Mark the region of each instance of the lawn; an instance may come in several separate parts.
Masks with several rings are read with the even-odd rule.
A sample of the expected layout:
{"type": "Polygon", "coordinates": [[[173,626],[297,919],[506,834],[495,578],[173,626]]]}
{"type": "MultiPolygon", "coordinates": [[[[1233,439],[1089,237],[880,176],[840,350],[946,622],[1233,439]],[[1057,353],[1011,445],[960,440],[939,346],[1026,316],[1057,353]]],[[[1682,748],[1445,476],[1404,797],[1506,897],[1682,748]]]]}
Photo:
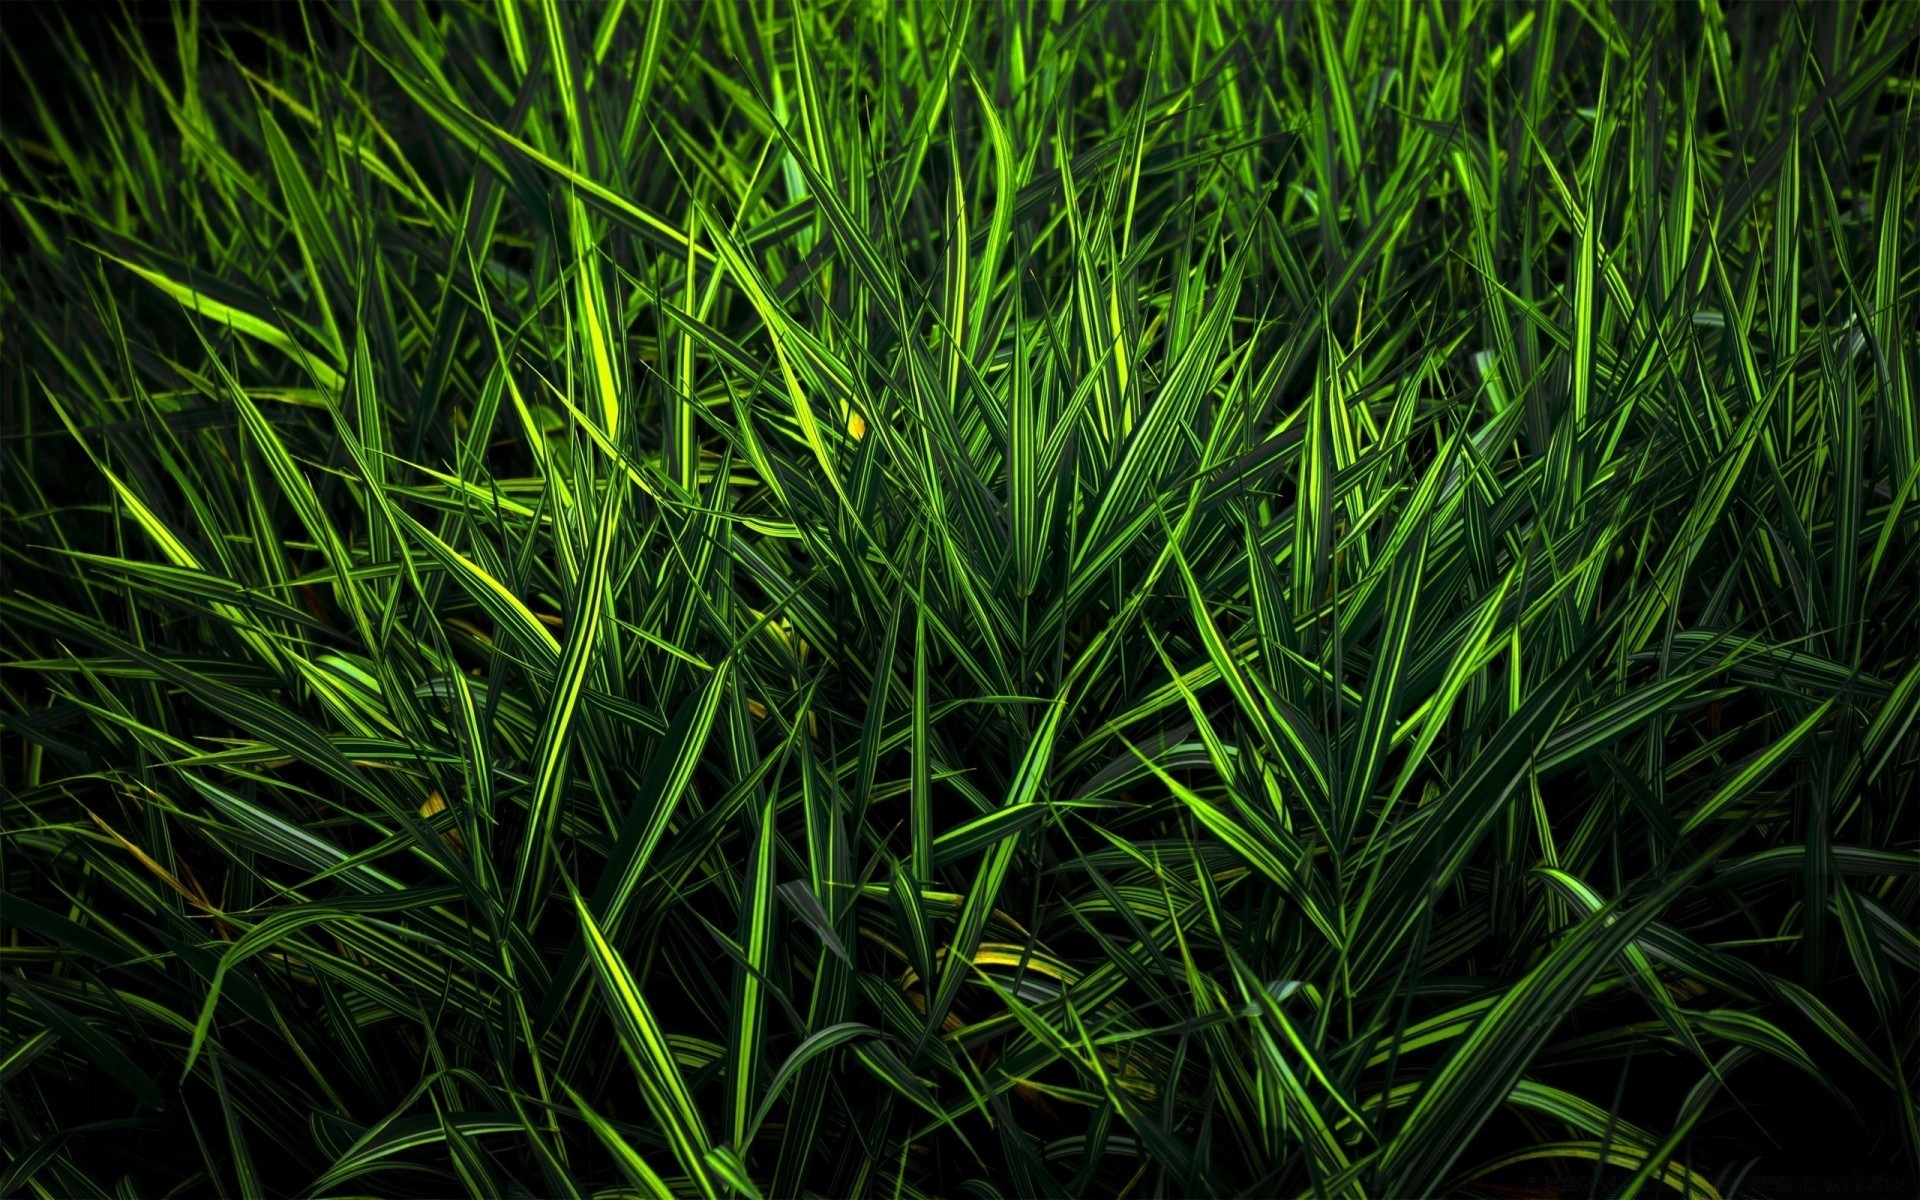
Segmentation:
{"type": "Polygon", "coordinates": [[[1031,2],[371,0],[333,5],[19,9],[8,15],[0,186],[10,249],[0,263],[0,1195],[27,1197],[1768,1197],[1899,1194],[1920,1161],[1920,4],[1031,2]]]}

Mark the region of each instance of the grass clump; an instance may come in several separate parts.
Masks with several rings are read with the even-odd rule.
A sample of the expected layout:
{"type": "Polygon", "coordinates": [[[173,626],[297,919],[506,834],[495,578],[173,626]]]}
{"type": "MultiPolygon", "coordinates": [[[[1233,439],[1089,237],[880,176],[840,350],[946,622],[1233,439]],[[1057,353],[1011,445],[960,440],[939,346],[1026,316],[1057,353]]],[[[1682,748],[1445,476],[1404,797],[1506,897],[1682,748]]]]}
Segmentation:
{"type": "Polygon", "coordinates": [[[1543,1194],[1734,1195],[1744,1174],[1914,1170],[1920,538],[1914,5],[1638,5],[565,4],[501,2],[287,9],[264,31],[186,5],[16,44],[2,171],[16,250],[4,266],[4,965],[0,1193],[26,1195],[1081,1196],[1543,1194]]]}

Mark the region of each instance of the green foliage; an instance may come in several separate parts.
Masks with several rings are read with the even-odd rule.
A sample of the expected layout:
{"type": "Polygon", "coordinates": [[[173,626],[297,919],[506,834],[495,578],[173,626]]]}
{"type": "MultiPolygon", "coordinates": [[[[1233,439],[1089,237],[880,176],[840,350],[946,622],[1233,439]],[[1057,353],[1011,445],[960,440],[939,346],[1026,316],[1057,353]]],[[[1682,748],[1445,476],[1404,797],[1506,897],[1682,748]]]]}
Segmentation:
{"type": "Polygon", "coordinates": [[[1310,4],[456,3],[365,2],[237,29],[191,7],[76,32],[57,11],[47,52],[10,45],[23,100],[5,115],[4,422],[4,944],[0,946],[0,1195],[1080,1196],[1515,1194],[1539,1170],[1578,1177],[1580,1194],[1730,1194],[1740,1173],[1850,1164],[1919,1170],[1920,911],[1920,378],[1915,5],[1310,4]]]}

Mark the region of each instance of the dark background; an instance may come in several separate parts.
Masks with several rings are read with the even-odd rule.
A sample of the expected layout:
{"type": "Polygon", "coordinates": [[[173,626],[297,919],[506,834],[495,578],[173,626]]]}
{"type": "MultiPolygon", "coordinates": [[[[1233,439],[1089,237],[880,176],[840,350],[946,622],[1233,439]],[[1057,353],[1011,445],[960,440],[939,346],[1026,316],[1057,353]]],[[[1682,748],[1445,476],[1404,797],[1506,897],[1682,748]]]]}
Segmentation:
{"type": "MultiPolygon", "coordinates": [[[[5,47],[5,69],[0,71],[0,122],[11,129],[32,126],[33,115],[26,75],[43,100],[59,110],[78,83],[64,54],[48,53],[51,31],[68,26],[92,59],[95,70],[110,75],[132,70],[121,39],[129,30],[142,39],[157,62],[176,71],[174,5],[162,0],[123,3],[116,0],[5,0],[0,3],[0,41],[5,47]]],[[[242,62],[254,68],[264,64],[266,51],[260,32],[297,43],[305,37],[301,6],[294,0],[203,0],[199,5],[201,26],[217,26],[242,62]]]]}

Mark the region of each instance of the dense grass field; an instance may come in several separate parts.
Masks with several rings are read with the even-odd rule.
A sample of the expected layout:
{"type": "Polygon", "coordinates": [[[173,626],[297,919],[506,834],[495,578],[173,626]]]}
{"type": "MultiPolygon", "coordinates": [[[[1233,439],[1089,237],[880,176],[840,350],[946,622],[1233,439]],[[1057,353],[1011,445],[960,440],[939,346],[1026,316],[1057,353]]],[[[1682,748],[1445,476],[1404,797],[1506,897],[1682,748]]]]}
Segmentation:
{"type": "Polygon", "coordinates": [[[38,10],[9,16],[0,175],[10,245],[0,270],[0,760],[0,1196],[967,1197],[1897,1195],[1920,1171],[1920,4],[1546,3],[722,3],[366,2],[331,7],[38,10]]]}

